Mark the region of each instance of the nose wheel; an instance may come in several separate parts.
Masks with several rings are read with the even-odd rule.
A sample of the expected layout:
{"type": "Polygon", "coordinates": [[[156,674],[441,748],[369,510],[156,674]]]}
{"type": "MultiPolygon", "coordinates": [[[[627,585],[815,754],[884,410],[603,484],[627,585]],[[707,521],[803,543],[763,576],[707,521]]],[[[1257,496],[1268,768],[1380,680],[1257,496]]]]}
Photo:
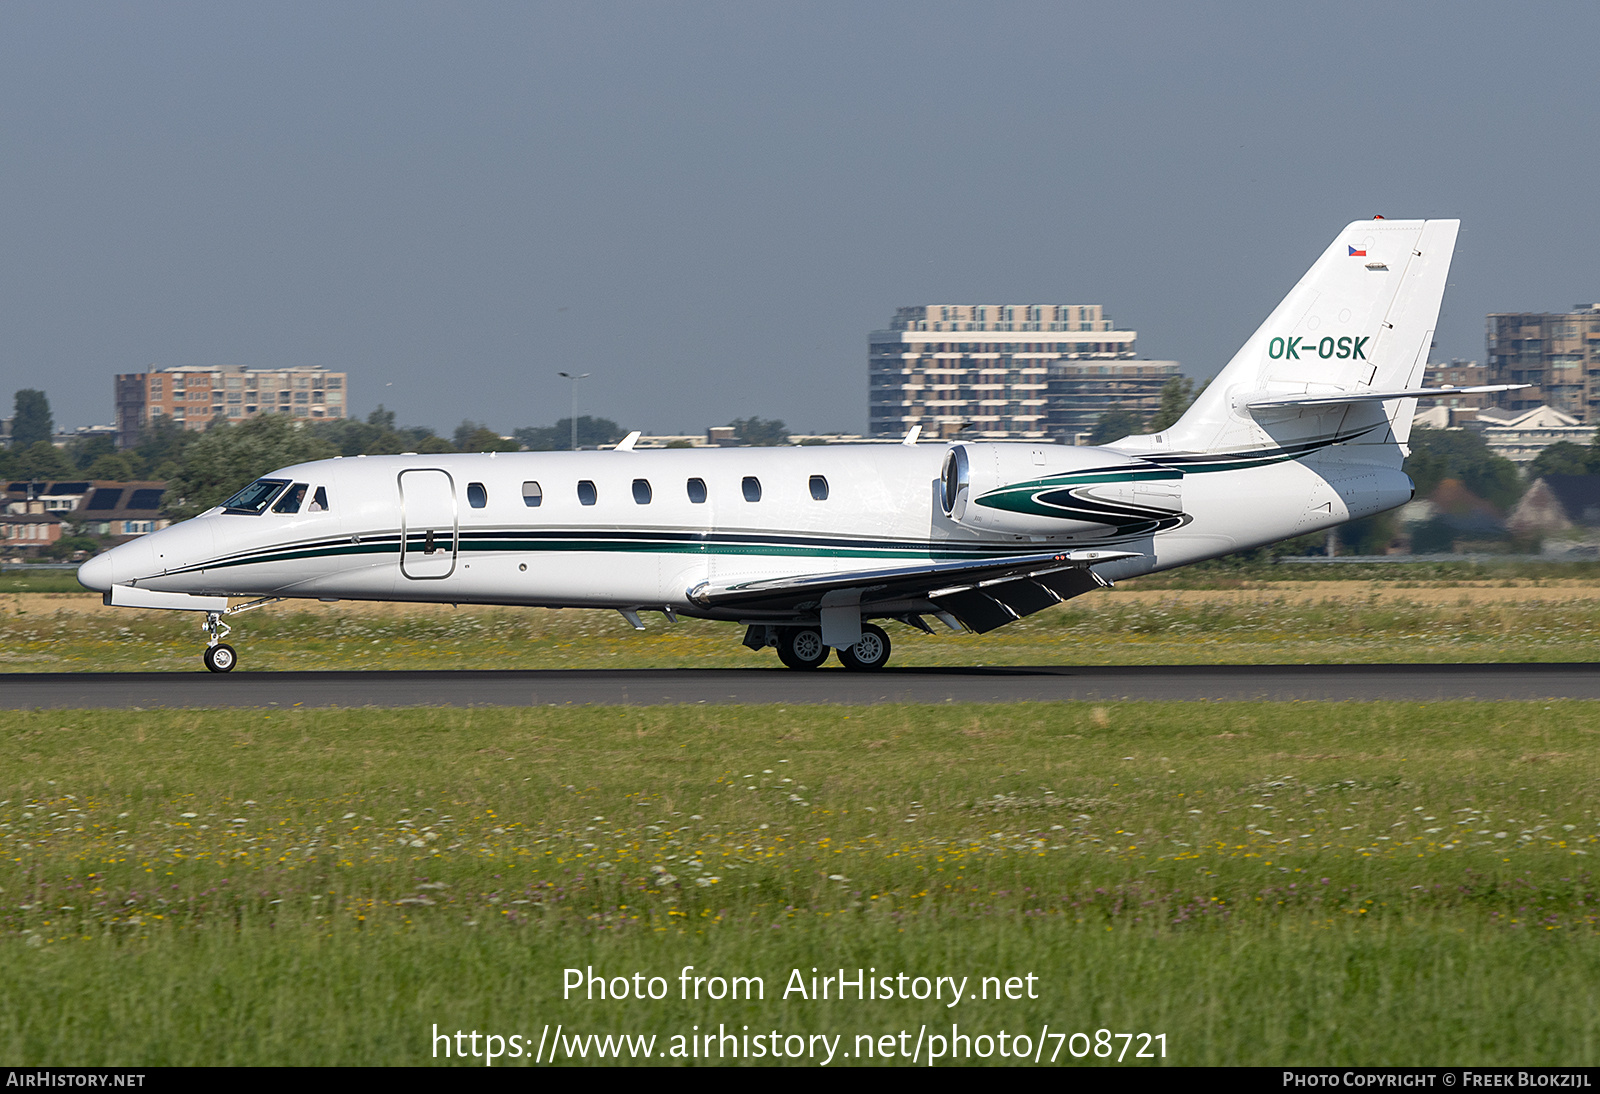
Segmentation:
{"type": "Polygon", "coordinates": [[[221,640],[231,632],[231,628],[223,620],[221,612],[208,612],[203,626],[208,636],[208,644],[203,654],[203,662],[208,670],[215,673],[225,673],[231,671],[237,664],[237,655],[235,649],[221,640]]]}
{"type": "Polygon", "coordinates": [[[252,610],[285,599],[280,597],[263,597],[222,611],[208,612],[205,617],[203,627],[208,637],[207,647],[203,654],[203,661],[209,672],[226,673],[231,671],[237,666],[237,654],[235,648],[223,641],[232,630],[222,617],[226,615],[252,610]]]}

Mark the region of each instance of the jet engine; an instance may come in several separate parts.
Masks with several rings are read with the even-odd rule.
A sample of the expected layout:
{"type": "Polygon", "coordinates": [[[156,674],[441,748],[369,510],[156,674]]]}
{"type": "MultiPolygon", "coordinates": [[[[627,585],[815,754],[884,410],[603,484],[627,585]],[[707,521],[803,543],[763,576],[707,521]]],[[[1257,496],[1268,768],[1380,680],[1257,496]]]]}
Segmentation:
{"type": "Polygon", "coordinates": [[[961,525],[985,531],[1035,536],[1096,535],[1141,535],[1181,525],[1187,520],[1182,510],[1181,471],[1099,448],[1003,443],[953,444],[943,465],[940,500],[944,513],[961,525]]]}

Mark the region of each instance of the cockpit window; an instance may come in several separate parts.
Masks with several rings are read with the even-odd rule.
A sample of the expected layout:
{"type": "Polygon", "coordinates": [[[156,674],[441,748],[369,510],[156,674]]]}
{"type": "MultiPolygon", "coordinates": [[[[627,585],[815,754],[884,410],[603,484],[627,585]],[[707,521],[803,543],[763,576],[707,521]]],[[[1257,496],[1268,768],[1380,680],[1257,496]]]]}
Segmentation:
{"type": "Polygon", "coordinates": [[[284,492],[272,507],[272,512],[280,514],[293,514],[299,512],[308,488],[308,484],[302,483],[294,483],[289,490],[284,492]]]}
{"type": "Polygon", "coordinates": [[[222,508],[228,513],[251,515],[260,515],[283,488],[289,485],[288,480],[262,479],[254,482],[223,503],[222,508]]]}
{"type": "Polygon", "coordinates": [[[324,486],[317,486],[313,494],[313,498],[308,510],[308,512],[325,512],[329,510],[329,505],[326,491],[324,486]]]}

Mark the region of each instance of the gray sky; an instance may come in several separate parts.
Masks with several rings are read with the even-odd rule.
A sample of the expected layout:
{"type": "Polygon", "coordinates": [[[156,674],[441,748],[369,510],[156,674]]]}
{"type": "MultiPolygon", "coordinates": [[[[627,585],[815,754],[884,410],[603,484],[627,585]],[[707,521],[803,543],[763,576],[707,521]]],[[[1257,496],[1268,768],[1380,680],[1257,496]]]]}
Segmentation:
{"type": "Polygon", "coordinates": [[[564,416],[569,392],[556,370],[588,371],[579,408],[649,432],[697,431],[737,416],[780,417],[801,432],[865,428],[865,338],[903,304],[947,301],[1103,303],[1149,357],[1180,359],[1195,376],[1218,369],[1346,221],[1367,216],[1459,216],[1465,221],[1435,357],[1481,357],[1487,311],[1564,309],[1597,298],[1597,4],[1343,3],[1334,4],[804,3],[12,3],[0,7],[0,393],[43,386],[62,425],[110,422],[113,373],[181,363],[322,364],[351,372],[355,411],[385,402],[402,420],[448,431],[467,416],[504,431],[564,416]]]}

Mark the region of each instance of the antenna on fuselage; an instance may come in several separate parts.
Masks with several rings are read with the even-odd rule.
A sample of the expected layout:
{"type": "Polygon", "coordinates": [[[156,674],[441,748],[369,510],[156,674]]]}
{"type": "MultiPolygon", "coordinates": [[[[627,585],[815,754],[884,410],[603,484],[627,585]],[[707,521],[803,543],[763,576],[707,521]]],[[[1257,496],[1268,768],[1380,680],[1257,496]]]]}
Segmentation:
{"type": "Polygon", "coordinates": [[[922,427],[919,423],[911,426],[901,444],[908,446],[913,446],[917,443],[922,427]]]}

